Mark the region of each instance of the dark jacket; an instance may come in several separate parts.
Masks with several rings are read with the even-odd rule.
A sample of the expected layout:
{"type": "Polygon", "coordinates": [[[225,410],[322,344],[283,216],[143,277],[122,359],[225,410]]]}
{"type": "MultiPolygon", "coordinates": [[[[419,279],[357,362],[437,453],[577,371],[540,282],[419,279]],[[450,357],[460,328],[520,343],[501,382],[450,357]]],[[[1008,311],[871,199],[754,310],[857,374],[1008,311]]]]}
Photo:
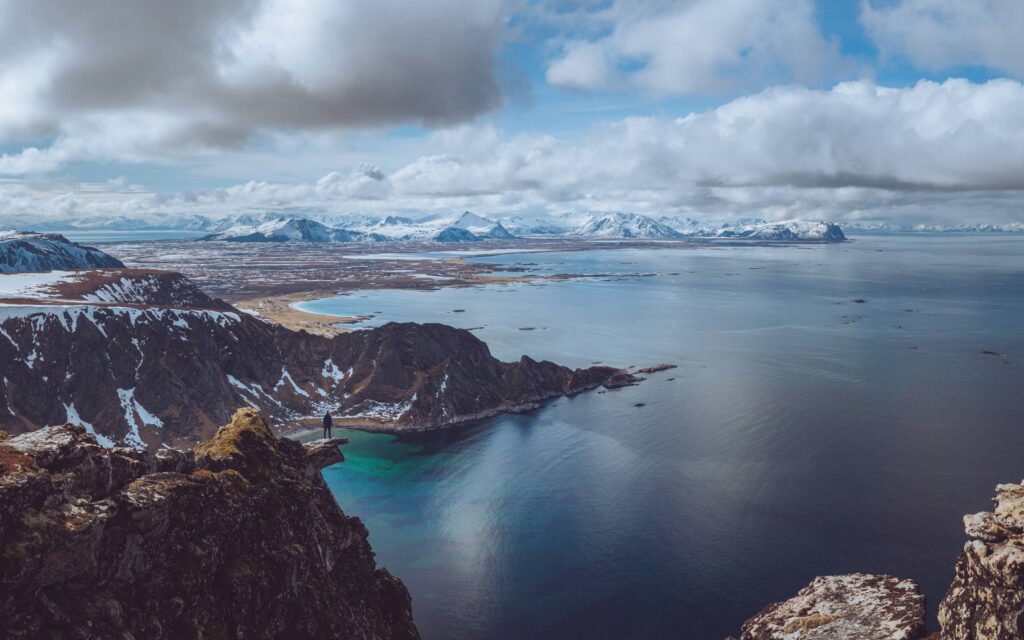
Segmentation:
{"type": "Polygon", "coordinates": [[[330,429],[332,426],[332,419],[330,414],[326,413],[323,418],[323,429],[330,429]]]}

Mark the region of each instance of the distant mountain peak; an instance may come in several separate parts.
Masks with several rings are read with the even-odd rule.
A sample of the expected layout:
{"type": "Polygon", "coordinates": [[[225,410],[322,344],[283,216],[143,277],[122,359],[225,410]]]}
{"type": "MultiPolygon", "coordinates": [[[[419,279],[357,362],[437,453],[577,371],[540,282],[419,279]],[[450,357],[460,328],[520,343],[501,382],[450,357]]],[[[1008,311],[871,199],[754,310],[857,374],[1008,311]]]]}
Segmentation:
{"type": "Polygon", "coordinates": [[[684,236],[674,229],[651,218],[640,214],[614,213],[596,214],[575,230],[571,234],[580,237],[611,238],[624,239],[680,239],[684,236]]]}
{"type": "Polygon", "coordinates": [[[120,261],[100,250],[69,241],[62,235],[54,233],[39,233],[19,231],[0,231],[0,272],[5,273],[84,269],[103,267],[125,267],[120,261]]]}

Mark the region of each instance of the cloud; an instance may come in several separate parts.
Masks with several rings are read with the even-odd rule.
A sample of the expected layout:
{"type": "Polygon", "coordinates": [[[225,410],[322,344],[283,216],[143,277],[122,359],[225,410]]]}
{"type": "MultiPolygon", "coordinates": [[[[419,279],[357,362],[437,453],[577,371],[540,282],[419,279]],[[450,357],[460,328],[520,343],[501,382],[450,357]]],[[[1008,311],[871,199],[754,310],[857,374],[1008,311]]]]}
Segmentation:
{"type": "Polygon", "coordinates": [[[862,0],[862,24],[884,57],[904,57],[920,68],[937,71],[972,65],[986,67],[1018,76],[1024,73],[1024,4],[1018,0],[900,0],[877,7],[870,0],[862,0]]]}
{"type": "MultiPolygon", "coordinates": [[[[55,163],[66,159],[164,157],[242,145],[254,131],[263,129],[310,130],[391,125],[410,121],[436,126],[465,121],[500,106],[502,100],[495,59],[504,37],[501,0],[435,0],[431,2],[332,0],[182,0],[168,3],[161,0],[0,0],[0,143],[56,139],[54,151],[40,151],[55,163]]],[[[10,173],[37,171],[50,166],[33,151],[5,156],[0,169],[10,173]]]]}
{"type": "Polygon", "coordinates": [[[838,43],[825,40],[817,28],[812,0],[678,0],[670,3],[662,0],[617,0],[612,6],[585,13],[589,22],[604,26],[595,37],[593,24],[587,25],[588,36],[566,40],[546,71],[547,82],[560,87],[588,90],[631,87],[667,94],[723,94],[780,83],[797,82],[815,85],[837,72],[849,75],[855,68],[839,54],[838,43]]]}
{"type": "MultiPolygon", "coordinates": [[[[842,83],[827,92],[790,86],[774,88],[733,101],[705,113],[674,119],[630,118],[598,127],[583,142],[571,143],[544,136],[520,136],[504,139],[485,129],[477,137],[489,144],[469,146],[472,152],[421,157],[390,176],[399,192],[428,195],[477,193],[497,195],[510,190],[550,192],[553,202],[568,193],[586,194],[591,200],[626,192],[658,194],[669,206],[697,188],[781,187],[835,189],[850,187],[897,191],[1024,190],[1024,112],[1017,107],[1024,98],[1024,84],[1006,79],[976,85],[960,79],[939,83],[923,81],[910,88],[886,88],[867,81],[842,83]]],[[[446,140],[468,137],[464,130],[458,137],[446,133],[446,140]]]]}
{"type": "MultiPolygon", "coordinates": [[[[227,188],[129,197],[124,192],[109,201],[53,198],[54,206],[63,214],[176,215],[187,213],[222,214],[264,210],[347,213],[452,211],[470,208],[484,213],[553,212],[568,210],[613,210],[698,216],[827,217],[841,220],[886,219],[897,222],[962,221],[1006,222],[1022,220],[1024,180],[1024,84],[1006,79],[977,84],[963,80],[923,81],[909,88],[887,88],[868,81],[844,82],[826,91],[789,86],[771,88],[707,111],[673,119],[631,117],[597,126],[579,140],[532,134],[507,135],[492,126],[466,125],[437,131],[423,143],[426,150],[390,173],[366,164],[345,173],[329,173],[315,182],[285,183],[253,181],[227,188]]],[[[48,196],[22,193],[0,198],[0,214],[32,213],[48,196]]]]}

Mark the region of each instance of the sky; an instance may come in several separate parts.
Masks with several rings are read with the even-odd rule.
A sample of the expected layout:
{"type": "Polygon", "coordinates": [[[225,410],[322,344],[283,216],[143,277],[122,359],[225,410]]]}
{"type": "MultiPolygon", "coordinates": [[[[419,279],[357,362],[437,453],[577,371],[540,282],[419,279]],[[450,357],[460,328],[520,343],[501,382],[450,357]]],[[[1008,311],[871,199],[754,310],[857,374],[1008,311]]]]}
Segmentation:
{"type": "Polygon", "coordinates": [[[160,221],[196,214],[212,216],[269,211],[370,215],[471,211],[494,216],[616,211],[715,219],[749,217],[913,224],[1009,223],[1024,220],[1024,2],[1017,0],[345,0],[0,0],[0,219],[81,221],[121,216],[160,221]]]}

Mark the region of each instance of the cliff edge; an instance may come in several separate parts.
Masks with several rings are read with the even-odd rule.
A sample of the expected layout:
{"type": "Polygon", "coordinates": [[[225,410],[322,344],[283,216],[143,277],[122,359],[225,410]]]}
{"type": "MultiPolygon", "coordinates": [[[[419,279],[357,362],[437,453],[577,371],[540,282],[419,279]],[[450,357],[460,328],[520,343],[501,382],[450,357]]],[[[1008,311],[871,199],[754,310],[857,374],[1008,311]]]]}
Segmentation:
{"type": "Polygon", "coordinates": [[[964,516],[964,525],[968,539],[957,560],[954,581],[940,605],[938,615],[944,640],[1013,640],[1024,638],[1024,484],[997,485],[993,511],[964,516]]]}
{"type": "Polygon", "coordinates": [[[790,600],[770,605],[743,624],[739,640],[973,640],[1019,640],[1024,637],[1024,483],[997,485],[993,511],[964,515],[963,522],[968,539],[957,559],[955,577],[937,612],[941,631],[925,635],[925,601],[914,581],[885,576],[859,574],[819,577],[790,600]]]}
{"type": "Polygon", "coordinates": [[[362,521],[341,512],[318,471],[322,467],[342,460],[338,440],[305,445],[274,437],[260,412],[243,408],[209,440],[191,451],[162,450],[153,455],[127,448],[104,448],[82,427],[69,424],[43,429],[0,441],[0,619],[8,638],[334,638],[417,639],[408,592],[399,580],[376,566],[362,521]]]}

